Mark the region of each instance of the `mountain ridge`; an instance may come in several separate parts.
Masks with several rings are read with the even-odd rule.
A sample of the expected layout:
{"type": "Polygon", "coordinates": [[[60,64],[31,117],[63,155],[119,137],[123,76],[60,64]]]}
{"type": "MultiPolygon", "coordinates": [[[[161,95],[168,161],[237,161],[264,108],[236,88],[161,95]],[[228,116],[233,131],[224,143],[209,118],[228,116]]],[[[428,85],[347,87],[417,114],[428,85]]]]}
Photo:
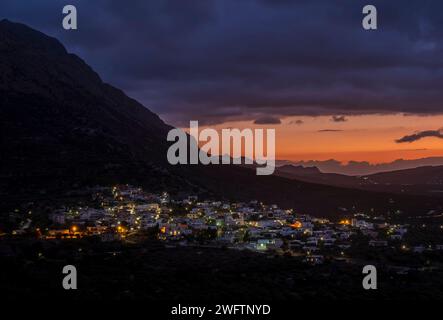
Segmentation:
{"type": "Polygon", "coordinates": [[[311,167],[317,167],[322,173],[334,173],[353,176],[358,176],[369,175],[377,173],[416,168],[426,166],[439,166],[443,165],[443,157],[433,156],[435,157],[427,157],[415,159],[397,159],[391,162],[374,164],[364,161],[350,161],[346,164],[334,159],[324,160],[290,161],[292,160],[277,160],[276,162],[277,166],[289,165],[302,166],[306,168],[311,167]]]}

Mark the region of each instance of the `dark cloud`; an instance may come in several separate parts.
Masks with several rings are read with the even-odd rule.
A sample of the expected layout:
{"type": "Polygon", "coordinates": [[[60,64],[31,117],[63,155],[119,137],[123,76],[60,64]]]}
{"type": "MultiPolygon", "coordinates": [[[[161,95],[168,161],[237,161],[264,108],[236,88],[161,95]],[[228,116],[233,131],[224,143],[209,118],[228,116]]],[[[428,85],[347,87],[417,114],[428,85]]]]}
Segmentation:
{"type": "Polygon", "coordinates": [[[289,124],[301,125],[305,122],[302,120],[299,119],[291,121],[290,120],[289,124]]]}
{"type": "Polygon", "coordinates": [[[321,129],[323,130],[318,130],[318,132],[341,132],[344,130],[332,129],[321,129]]]}
{"type": "Polygon", "coordinates": [[[281,120],[278,118],[277,118],[270,116],[265,116],[260,118],[259,118],[254,121],[254,124],[281,124],[281,120]]]}
{"type": "Polygon", "coordinates": [[[331,117],[331,121],[334,122],[346,122],[347,120],[348,119],[344,116],[339,116],[335,115],[331,117]]]}
{"type": "Polygon", "coordinates": [[[119,87],[173,124],[187,123],[191,120],[199,120],[203,123],[218,123],[228,120],[253,120],[269,114],[277,118],[301,115],[343,115],[398,112],[426,114],[442,113],[443,96],[443,2],[438,0],[421,1],[377,0],[372,1],[379,11],[379,30],[369,32],[361,28],[362,8],[368,2],[361,0],[316,1],[260,0],[231,0],[155,1],[135,0],[130,2],[103,0],[73,0],[68,3],[77,5],[79,31],[66,31],[61,28],[62,8],[67,2],[59,0],[26,1],[22,0],[1,0],[0,5],[0,17],[25,23],[60,39],[70,51],[81,56],[108,82],[119,87]]]}
{"type": "Polygon", "coordinates": [[[428,130],[419,132],[409,135],[407,135],[401,138],[396,140],[396,143],[403,143],[407,142],[410,143],[429,137],[434,137],[443,139],[443,129],[438,129],[440,130],[428,130]]]}

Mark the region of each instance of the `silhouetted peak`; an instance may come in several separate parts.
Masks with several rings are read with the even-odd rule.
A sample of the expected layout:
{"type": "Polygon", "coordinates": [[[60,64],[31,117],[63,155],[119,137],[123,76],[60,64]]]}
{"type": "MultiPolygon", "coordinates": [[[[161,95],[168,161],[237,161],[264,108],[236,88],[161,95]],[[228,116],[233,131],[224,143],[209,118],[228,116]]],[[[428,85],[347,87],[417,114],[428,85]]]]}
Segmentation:
{"type": "Polygon", "coordinates": [[[0,50],[8,52],[23,51],[31,51],[37,54],[43,52],[46,54],[66,54],[67,52],[63,45],[56,39],[20,23],[12,22],[6,19],[0,20],[0,50]]]}

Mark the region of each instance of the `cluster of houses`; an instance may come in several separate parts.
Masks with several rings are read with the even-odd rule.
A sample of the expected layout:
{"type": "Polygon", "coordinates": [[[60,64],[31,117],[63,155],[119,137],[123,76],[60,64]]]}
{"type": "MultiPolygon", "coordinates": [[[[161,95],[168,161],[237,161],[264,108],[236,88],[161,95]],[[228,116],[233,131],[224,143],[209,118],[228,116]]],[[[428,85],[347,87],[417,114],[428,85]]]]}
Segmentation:
{"type": "MultiPolygon", "coordinates": [[[[271,251],[305,257],[305,261],[312,264],[323,263],[325,251],[345,258],[346,252],[352,245],[353,236],[358,234],[366,237],[369,247],[386,247],[395,242],[401,242],[408,230],[406,225],[393,225],[386,222],[383,217],[371,217],[361,214],[335,222],[297,213],[292,210],[284,210],[275,205],[266,205],[257,201],[245,203],[206,200],[201,202],[195,197],[186,197],[180,200],[172,199],[167,193],[157,194],[148,193],[139,188],[125,185],[97,191],[93,196],[98,206],[94,207],[61,208],[50,215],[54,226],[42,232],[41,236],[48,239],[61,238],[76,238],[94,235],[100,237],[102,241],[113,241],[144,233],[148,231],[162,241],[183,245],[224,246],[235,249],[245,249],[260,252],[271,251]]],[[[416,252],[421,252],[431,248],[420,246],[406,249],[416,252]]],[[[433,249],[442,250],[443,246],[437,246],[433,249]]]]}

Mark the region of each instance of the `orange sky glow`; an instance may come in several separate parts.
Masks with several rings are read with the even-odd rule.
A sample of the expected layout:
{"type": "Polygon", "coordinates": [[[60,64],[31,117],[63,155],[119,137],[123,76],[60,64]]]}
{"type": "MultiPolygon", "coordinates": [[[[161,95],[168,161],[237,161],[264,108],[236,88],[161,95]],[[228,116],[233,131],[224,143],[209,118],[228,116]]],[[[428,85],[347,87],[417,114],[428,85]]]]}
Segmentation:
{"type": "MultiPolygon", "coordinates": [[[[436,130],[443,127],[443,115],[427,116],[421,116],[397,114],[391,115],[371,115],[347,116],[346,121],[340,122],[331,121],[331,116],[300,116],[283,118],[280,125],[256,125],[251,121],[240,121],[228,122],[210,127],[219,130],[226,128],[276,128],[276,158],[290,160],[320,160],[335,159],[345,163],[351,160],[378,163],[390,162],[399,158],[408,159],[413,159],[436,156],[443,156],[443,139],[428,137],[412,143],[396,143],[395,140],[418,131],[431,130],[436,130]]],[[[200,126],[201,130],[206,126],[200,126]]]]}

